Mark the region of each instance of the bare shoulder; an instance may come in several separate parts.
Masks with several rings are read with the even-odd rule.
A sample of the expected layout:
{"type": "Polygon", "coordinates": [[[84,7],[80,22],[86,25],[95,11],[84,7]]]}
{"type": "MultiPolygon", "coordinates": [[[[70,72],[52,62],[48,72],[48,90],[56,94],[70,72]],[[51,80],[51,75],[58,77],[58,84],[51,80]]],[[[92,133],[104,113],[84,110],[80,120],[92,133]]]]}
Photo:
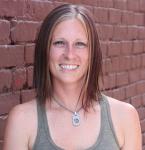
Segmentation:
{"type": "Polygon", "coordinates": [[[14,107],[10,112],[8,116],[8,117],[5,130],[4,145],[4,150],[11,149],[11,150],[19,148],[23,150],[28,149],[28,145],[29,139],[31,135],[31,131],[34,126],[35,123],[36,125],[36,115],[37,117],[36,108],[36,101],[34,100],[27,102],[23,104],[20,104],[14,107]]]}
{"type": "Polygon", "coordinates": [[[111,113],[112,119],[117,136],[120,142],[120,144],[123,150],[130,150],[128,149],[137,150],[141,150],[141,140],[142,142],[141,135],[141,130],[139,116],[137,111],[135,108],[135,107],[128,103],[120,101],[110,97],[107,97],[109,102],[111,113]]]}
{"type": "Polygon", "coordinates": [[[129,121],[132,117],[132,119],[138,119],[138,113],[134,106],[126,102],[120,101],[111,97],[109,97],[107,96],[110,106],[112,113],[114,113],[118,115],[119,115],[120,120],[122,117],[123,121],[125,119],[127,121],[126,119],[129,117],[130,118],[129,121]]]}

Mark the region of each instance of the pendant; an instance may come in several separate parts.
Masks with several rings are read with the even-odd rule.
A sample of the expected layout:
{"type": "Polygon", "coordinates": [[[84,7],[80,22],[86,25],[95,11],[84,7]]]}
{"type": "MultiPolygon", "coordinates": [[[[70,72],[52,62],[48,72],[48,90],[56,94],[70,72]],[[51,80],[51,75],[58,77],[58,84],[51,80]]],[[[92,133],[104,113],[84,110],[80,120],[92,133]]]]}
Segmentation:
{"type": "Polygon", "coordinates": [[[74,112],[72,116],[72,123],[74,127],[75,125],[75,127],[80,125],[80,115],[76,112],[74,112]]]}

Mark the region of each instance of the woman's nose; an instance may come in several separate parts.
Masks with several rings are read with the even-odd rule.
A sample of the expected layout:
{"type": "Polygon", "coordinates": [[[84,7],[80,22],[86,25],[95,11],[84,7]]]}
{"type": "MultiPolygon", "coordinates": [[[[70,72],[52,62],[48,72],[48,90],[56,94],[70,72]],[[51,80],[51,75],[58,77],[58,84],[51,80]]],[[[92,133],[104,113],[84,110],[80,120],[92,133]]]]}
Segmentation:
{"type": "Polygon", "coordinates": [[[75,49],[73,45],[72,44],[68,44],[64,52],[65,57],[69,59],[73,59],[75,56],[75,49]]]}

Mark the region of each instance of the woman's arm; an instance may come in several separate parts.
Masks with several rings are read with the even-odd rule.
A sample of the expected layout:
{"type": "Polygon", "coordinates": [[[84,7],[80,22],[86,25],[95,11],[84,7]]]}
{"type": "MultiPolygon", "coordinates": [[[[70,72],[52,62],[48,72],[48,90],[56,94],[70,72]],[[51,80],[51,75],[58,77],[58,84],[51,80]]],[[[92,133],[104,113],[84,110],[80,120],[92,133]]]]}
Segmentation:
{"type": "Polygon", "coordinates": [[[124,115],[125,115],[123,125],[124,123],[124,145],[122,149],[123,150],[142,150],[142,140],[141,131],[139,117],[137,112],[135,108],[130,105],[129,106],[124,115]]]}
{"type": "Polygon", "coordinates": [[[4,139],[4,143],[3,150],[28,150],[28,139],[27,126],[29,123],[30,122],[26,122],[25,111],[24,111],[22,106],[20,105],[12,109],[12,110],[9,114],[6,126],[4,139]]]}

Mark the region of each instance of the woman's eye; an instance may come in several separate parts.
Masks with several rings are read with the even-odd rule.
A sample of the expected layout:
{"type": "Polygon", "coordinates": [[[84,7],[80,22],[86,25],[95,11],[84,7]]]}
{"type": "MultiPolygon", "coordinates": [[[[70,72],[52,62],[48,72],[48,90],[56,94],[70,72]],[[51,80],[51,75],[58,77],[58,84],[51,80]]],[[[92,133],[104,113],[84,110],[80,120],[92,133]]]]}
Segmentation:
{"type": "Polygon", "coordinates": [[[79,48],[86,48],[87,46],[87,44],[83,42],[76,42],[75,46],[79,48]]]}
{"type": "Polygon", "coordinates": [[[53,42],[53,45],[58,47],[62,47],[65,46],[65,42],[63,41],[57,41],[53,42]]]}

